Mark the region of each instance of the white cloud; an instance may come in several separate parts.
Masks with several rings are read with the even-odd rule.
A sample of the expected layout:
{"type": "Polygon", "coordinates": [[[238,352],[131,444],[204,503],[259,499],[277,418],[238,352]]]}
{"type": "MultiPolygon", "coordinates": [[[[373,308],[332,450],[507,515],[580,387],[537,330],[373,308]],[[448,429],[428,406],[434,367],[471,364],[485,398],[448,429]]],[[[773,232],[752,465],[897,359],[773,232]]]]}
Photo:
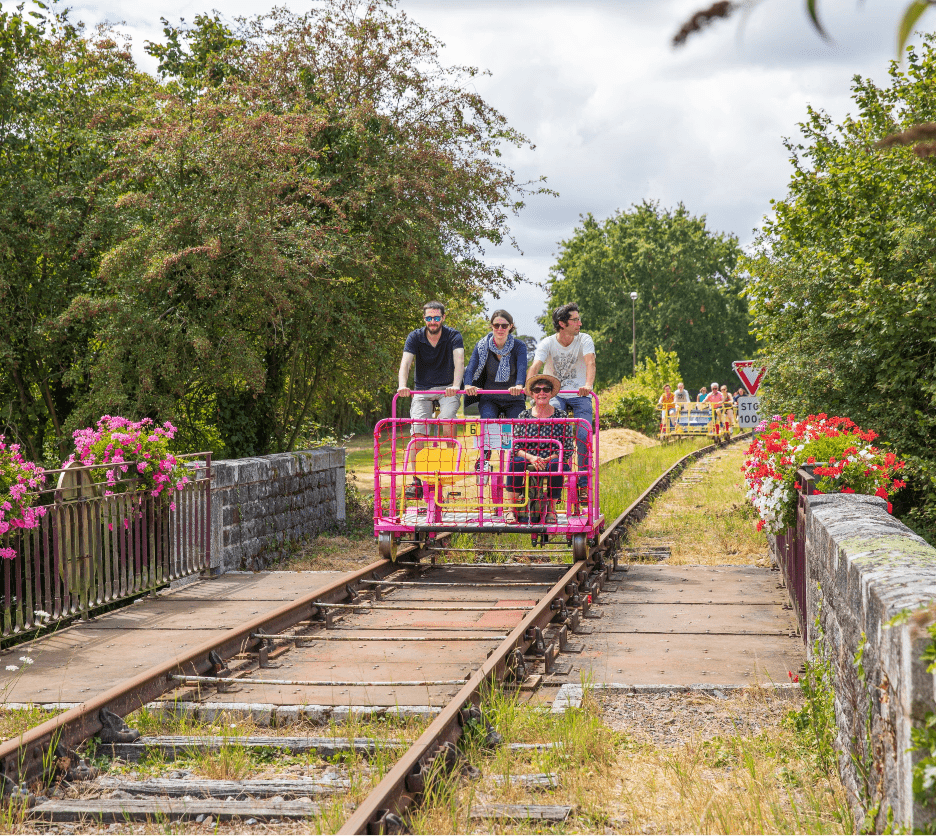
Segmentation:
{"type": "MultiPolygon", "coordinates": [[[[571,235],[582,212],[601,218],[647,198],[668,207],[682,200],[693,213],[706,214],[712,229],[736,233],[744,245],[769,209],[769,199],[783,196],[790,171],[782,136],[794,137],[810,103],[840,119],[849,111],[849,81],[855,73],[885,81],[888,62],[894,57],[897,20],[905,3],[892,0],[822,0],[818,7],[834,44],[821,42],[807,20],[802,3],[768,0],[755,5],[747,17],[717,22],[676,51],[669,46],[672,36],[691,13],[710,4],[707,0],[401,0],[400,7],[444,42],[443,60],[488,68],[493,75],[476,79],[477,89],[538,147],[511,151],[504,157],[524,180],[545,174],[560,198],[535,197],[512,226],[523,256],[505,247],[490,249],[488,256],[542,283],[560,240],[571,235]]],[[[124,0],[113,0],[96,6],[76,6],[72,19],[127,21],[140,65],[151,70],[154,62],[142,52],[143,40],[161,37],[159,17],[192,19],[212,6],[169,0],[150,11],[124,0]]],[[[545,307],[545,293],[523,284],[497,301],[513,313],[522,332],[536,332],[534,319],[545,307]]],[[[266,12],[274,3],[227,0],[215,6],[228,17],[266,12]]],[[[307,4],[287,2],[297,12],[307,4]]]]}

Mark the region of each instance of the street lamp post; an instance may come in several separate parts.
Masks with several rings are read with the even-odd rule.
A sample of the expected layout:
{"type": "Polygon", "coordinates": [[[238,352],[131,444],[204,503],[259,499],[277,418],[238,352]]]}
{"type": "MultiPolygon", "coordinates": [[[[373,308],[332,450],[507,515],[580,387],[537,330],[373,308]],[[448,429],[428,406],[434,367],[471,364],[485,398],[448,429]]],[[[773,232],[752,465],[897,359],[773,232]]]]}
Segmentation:
{"type": "Polygon", "coordinates": [[[636,375],[636,322],[635,307],[638,296],[637,291],[633,291],[629,294],[632,301],[632,331],[633,367],[633,374],[636,375]]]}

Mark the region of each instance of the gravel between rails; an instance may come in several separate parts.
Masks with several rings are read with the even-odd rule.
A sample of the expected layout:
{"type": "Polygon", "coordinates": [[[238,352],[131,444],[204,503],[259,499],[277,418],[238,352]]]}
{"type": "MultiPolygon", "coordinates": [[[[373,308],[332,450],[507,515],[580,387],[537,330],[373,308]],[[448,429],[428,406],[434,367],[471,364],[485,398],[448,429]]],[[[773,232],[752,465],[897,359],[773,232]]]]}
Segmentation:
{"type": "Polygon", "coordinates": [[[668,748],[690,743],[698,743],[718,737],[726,738],[741,735],[756,735],[781,725],[790,710],[800,708],[804,702],[800,689],[784,689],[776,692],[758,688],[736,691],[715,692],[715,696],[697,693],[632,694],[596,693],[595,698],[600,706],[604,721],[614,730],[626,733],[637,742],[668,748]]]}

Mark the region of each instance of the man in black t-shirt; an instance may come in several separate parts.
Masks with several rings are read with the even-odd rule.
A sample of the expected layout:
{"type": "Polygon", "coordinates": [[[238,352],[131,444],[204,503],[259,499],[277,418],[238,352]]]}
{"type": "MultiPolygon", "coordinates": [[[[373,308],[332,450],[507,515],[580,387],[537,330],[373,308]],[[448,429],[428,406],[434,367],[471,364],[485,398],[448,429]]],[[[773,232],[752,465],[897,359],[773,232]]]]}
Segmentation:
{"type": "MultiPolygon", "coordinates": [[[[423,306],[425,327],[413,331],[407,336],[398,375],[398,396],[408,397],[412,394],[410,417],[417,421],[431,418],[433,410],[433,401],[440,401],[440,419],[455,419],[461,397],[456,393],[461,387],[464,370],[464,347],[461,332],[444,325],[446,307],[439,301],[430,301],[423,306]],[[415,364],[413,391],[408,386],[409,370],[415,364]],[[445,390],[444,395],[421,395],[424,390],[445,390]]],[[[413,423],[413,435],[419,437],[426,437],[426,424],[413,423]]],[[[446,434],[452,437],[454,426],[450,425],[446,434]]]]}

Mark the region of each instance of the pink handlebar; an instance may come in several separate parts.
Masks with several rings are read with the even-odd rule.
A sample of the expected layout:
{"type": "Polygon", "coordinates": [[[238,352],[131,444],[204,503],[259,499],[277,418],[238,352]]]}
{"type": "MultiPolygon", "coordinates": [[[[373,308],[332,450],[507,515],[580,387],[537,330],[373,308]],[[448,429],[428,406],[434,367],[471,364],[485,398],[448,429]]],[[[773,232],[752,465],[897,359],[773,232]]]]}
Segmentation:
{"type": "MultiPolygon", "coordinates": [[[[510,397],[527,397],[525,394],[521,396],[511,396],[508,390],[486,390],[478,389],[475,395],[494,395],[510,397]]],[[[411,395],[436,395],[441,397],[445,397],[445,389],[437,390],[411,390],[411,395]]],[[[399,393],[395,393],[392,402],[391,418],[397,418],[397,402],[400,397],[399,393]]],[[[560,390],[556,396],[564,396],[580,397],[577,390],[560,390]]],[[[591,392],[590,395],[595,401],[595,416],[597,421],[599,404],[599,398],[595,392],[591,392]]],[[[466,394],[464,389],[457,390],[457,396],[466,394]]]]}

